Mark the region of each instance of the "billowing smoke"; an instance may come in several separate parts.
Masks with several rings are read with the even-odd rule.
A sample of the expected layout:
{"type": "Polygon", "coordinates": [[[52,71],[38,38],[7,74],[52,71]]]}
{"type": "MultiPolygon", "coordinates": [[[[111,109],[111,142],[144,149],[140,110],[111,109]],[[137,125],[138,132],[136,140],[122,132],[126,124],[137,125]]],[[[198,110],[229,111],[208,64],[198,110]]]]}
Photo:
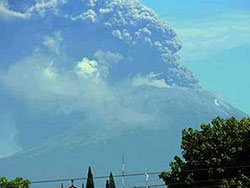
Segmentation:
{"type": "Polygon", "coordinates": [[[75,134],[74,141],[80,143],[117,135],[128,128],[154,129],[169,128],[187,119],[191,122],[206,119],[215,113],[230,114],[214,104],[215,97],[209,94],[197,93],[200,88],[197,79],[193,77],[192,72],[179,64],[177,52],[182,48],[175,32],[151,10],[134,0],[76,0],[72,1],[64,0],[38,0],[25,3],[13,4],[7,2],[0,4],[0,8],[8,12],[11,18],[19,17],[9,22],[0,18],[1,29],[0,34],[0,50],[5,52],[0,54],[0,104],[2,114],[8,114],[7,118],[0,115],[0,125],[3,130],[5,137],[1,139],[1,147],[6,148],[1,151],[0,156],[9,154],[35,146],[73,129],[75,134]],[[87,132],[91,132],[89,137],[82,137],[87,132]],[[204,103],[208,110],[204,113],[204,103]],[[99,133],[93,136],[92,132],[99,133]]]}
{"type": "MultiPolygon", "coordinates": [[[[50,36],[43,37],[43,40],[30,55],[21,59],[17,62],[10,64],[7,69],[3,70],[0,79],[1,89],[6,91],[8,96],[16,101],[10,109],[6,104],[4,107],[11,111],[17,127],[12,128],[17,130],[19,135],[12,140],[13,144],[17,141],[26,148],[33,146],[52,136],[62,133],[76,125],[83,126],[87,122],[104,129],[114,129],[118,126],[126,127],[131,126],[148,126],[156,121],[155,117],[148,113],[146,113],[127,102],[123,104],[122,100],[128,97],[126,94],[131,88],[136,87],[133,83],[138,76],[132,77],[117,83],[111,76],[112,68],[123,62],[125,58],[119,53],[101,50],[96,52],[90,57],[82,57],[75,61],[60,62],[61,56],[67,59],[71,59],[66,52],[61,46],[63,39],[60,32],[56,32],[50,36]],[[20,111],[20,104],[22,109],[20,111]]],[[[153,81],[146,81],[139,85],[149,85],[154,86],[153,81]]],[[[2,100],[11,100],[6,98],[2,100]]],[[[164,83],[164,80],[159,81],[164,83]]]]}

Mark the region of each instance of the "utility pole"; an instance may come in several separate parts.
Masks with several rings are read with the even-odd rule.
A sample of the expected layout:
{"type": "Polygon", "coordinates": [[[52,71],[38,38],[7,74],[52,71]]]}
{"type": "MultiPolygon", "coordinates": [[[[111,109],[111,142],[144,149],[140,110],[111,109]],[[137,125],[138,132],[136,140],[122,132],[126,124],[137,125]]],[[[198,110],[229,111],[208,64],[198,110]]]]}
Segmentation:
{"type": "Polygon", "coordinates": [[[122,162],[121,166],[122,176],[122,188],[125,188],[125,181],[124,177],[125,173],[125,166],[124,153],[122,153],[122,162]]]}
{"type": "Polygon", "coordinates": [[[146,188],[149,188],[149,176],[147,168],[145,168],[145,178],[146,184],[146,188]]]}

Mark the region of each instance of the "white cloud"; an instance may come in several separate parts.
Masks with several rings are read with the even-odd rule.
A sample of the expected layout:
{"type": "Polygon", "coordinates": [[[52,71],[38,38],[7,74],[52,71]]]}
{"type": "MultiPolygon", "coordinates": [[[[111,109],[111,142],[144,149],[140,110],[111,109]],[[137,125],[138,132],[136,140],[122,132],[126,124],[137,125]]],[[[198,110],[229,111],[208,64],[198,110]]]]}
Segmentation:
{"type": "Polygon", "coordinates": [[[62,46],[62,42],[63,40],[61,34],[61,33],[62,32],[58,31],[56,32],[51,36],[45,36],[44,38],[43,45],[51,51],[57,54],[58,55],[60,54],[62,46]]]}
{"type": "Polygon", "coordinates": [[[18,144],[16,139],[17,133],[15,124],[12,119],[10,115],[2,114],[0,116],[0,127],[1,131],[0,144],[1,151],[0,152],[0,158],[8,156],[18,152],[22,150],[20,145],[18,144]]]}
{"type": "Polygon", "coordinates": [[[79,62],[77,63],[76,67],[76,71],[79,76],[82,76],[86,78],[95,76],[97,74],[98,70],[97,65],[98,67],[98,65],[96,61],[87,59],[88,58],[84,58],[79,62]]]}
{"type": "Polygon", "coordinates": [[[112,65],[117,64],[125,58],[120,54],[119,53],[115,53],[108,51],[98,51],[94,54],[94,58],[100,63],[106,66],[114,66],[112,65]]]}
{"type": "Polygon", "coordinates": [[[182,61],[193,61],[205,59],[213,56],[225,50],[240,47],[246,45],[250,45],[250,13],[242,11],[230,11],[226,14],[217,16],[216,17],[202,20],[189,24],[180,24],[175,28],[178,34],[183,42],[183,47],[179,54],[180,54],[182,61]]]}
{"type": "Polygon", "coordinates": [[[57,70],[53,65],[53,61],[51,61],[51,62],[48,66],[44,67],[44,69],[42,71],[44,76],[49,79],[51,80],[55,80],[56,79],[58,75],[57,70]]]}
{"type": "Polygon", "coordinates": [[[113,67],[119,64],[124,58],[121,54],[117,53],[115,53],[108,51],[98,51],[94,54],[94,58],[98,63],[99,76],[103,78],[104,79],[108,78],[113,67]]]}
{"type": "Polygon", "coordinates": [[[121,40],[122,38],[122,34],[120,30],[113,30],[112,33],[112,35],[116,38],[121,40]]]}
{"type": "Polygon", "coordinates": [[[95,23],[97,20],[97,15],[95,11],[91,9],[87,10],[89,11],[84,12],[81,14],[77,16],[72,16],[69,18],[73,21],[77,20],[81,19],[79,20],[84,20],[89,21],[95,23]]]}
{"type": "Polygon", "coordinates": [[[30,15],[28,14],[23,13],[11,10],[12,9],[9,9],[7,1],[4,1],[0,2],[0,19],[8,20],[11,19],[25,19],[30,17],[30,15]]]}
{"type": "Polygon", "coordinates": [[[134,77],[136,78],[133,78],[132,85],[135,86],[149,86],[159,88],[169,88],[170,86],[166,83],[164,79],[159,78],[160,76],[160,74],[157,74],[152,72],[148,75],[144,76],[138,75],[134,77]]]}
{"type": "Polygon", "coordinates": [[[69,0],[37,0],[36,3],[29,7],[26,11],[27,14],[34,14],[36,13],[42,16],[45,15],[46,11],[51,10],[55,13],[57,14],[58,10],[58,5],[64,4],[69,0]]]}
{"type": "Polygon", "coordinates": [[[123,105],[120,100],[127,97],[123,92],[117,91],[119,87],[126,92],[130,89],[125,86],[121,86],[117,87],[110,84],[106,81],[104,77],[96,76],[99,72],[99,66],[107,63],[108,57],[111,57],[110,61],[115,63],[116,61],[120,59],[119,55],[110,52],[98,51],[95,56],[96,59],[98,58],[105,57],[102,63],[95,60],[91,60],[85,57],[80,61],[76,63],[72,62],[72,66],[68,66],[67,68],[61,69],[52,62],[57,60],[55,59],[50,59],[40,52],[36,52],[21,61],[11,65],[7,71],[0,76],[0,81],[8,90],[13,95],[19,100],[24,101],[24,104],[28,104],[29,115],[32,121],[36,121],[36,115],[41,111],[46,118],[46,114],[52,115],[55,113],[57,119],[64,118],[71,118],[75,125],[75,119],[70,117],[76,114],[82,113],[82,119],[78,120],[77,124],[83,121],[88,120],[97,122],[98,126],[103,120],[103,125],[99,126],[108,126],[105,128],[111,128],[115,126],[134,126],[138,125],[143,126],[147,126],[154,121],[154,117],[138,109],[134,109],[134,106],[129,104],[123,105]]]}
{"type": "Polygon", "coordinates": [[[97,1],[98,0],[89,0],[88,2],[88,6],[92,7],[95,6],[95,5],[97,1]]]}
{"type": "Polygon", "coordinates": [[[13,18],[25,19],[29,18],[36,14],[43,16],[45,15],[46,11],[50,10],[55,14],[57,14],[59,5],[63,5],[63,4],[67,3],[68,0],[39,0],[35,1],[35,3],[27,8],[24,12],[20,12],[9,9],[8,2],[7,0],[4,0],[0,2],[0,19],[15,19],[13,18]]]}

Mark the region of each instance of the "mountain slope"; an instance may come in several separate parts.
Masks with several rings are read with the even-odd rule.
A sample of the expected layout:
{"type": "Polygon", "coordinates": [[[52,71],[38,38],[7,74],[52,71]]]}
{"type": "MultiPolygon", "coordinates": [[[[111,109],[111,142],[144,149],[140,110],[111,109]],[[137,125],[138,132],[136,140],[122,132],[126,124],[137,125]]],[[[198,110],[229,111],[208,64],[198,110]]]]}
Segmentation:
{"type": "MultiPolygon", "coordinates": [[[[180,138],[181,130],[189,126],[198,126],[201,122],[206,123],[216,116],[227,117],[235,116],[239,118],[246,115],[227,104],[220,101],[215,102],[216,98],[207,91],[178,88],[164,89],[145,87],[131,91],[130,96],[135,108],[140,109],[146,114],[152,114],[156,119],[153,121],[145,121],[145,124],[126,121],[121,119],[114,114],[109,116],[95,116],[97,120],[89,119],[79,124],[58,137],[53,138],[39,146],[9,158],[4,159],[0,161],[1,173],[11,176],[25,176],[34,179],[40,179],[75,176],[80,176],[89,165],[94,167],[96,174],[106,174],[110,170],[119,173],[120,167],[121,154],[124,152],[126,156],[127,171],[132,172],[142,171],[145,167],[151,170],[160,170],[165,167],[168,162],[173,156],[179,152],[180,138]],[[141,98],[141,92],[143,92],[143,98],[141,98]]],[[[122,99],[125,107],[128,102],[127,99],[122,99]]]]}

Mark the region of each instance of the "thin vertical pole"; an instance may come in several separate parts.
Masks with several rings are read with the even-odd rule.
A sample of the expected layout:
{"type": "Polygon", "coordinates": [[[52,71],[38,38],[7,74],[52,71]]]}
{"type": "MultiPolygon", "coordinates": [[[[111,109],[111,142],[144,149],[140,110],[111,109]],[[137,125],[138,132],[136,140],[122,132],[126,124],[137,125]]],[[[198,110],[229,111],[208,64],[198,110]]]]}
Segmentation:
{"type": "Polygon", "coordinates": [[[125,181],[124,177],[125,173],[125,166],[124,153],[122,155],[122,163],[121,167],[122,173],[122,188],[125,188],[125,181]]]}
{"type": "Polygon", "coordinates": [[[145,172],[145,178],[146,184],[146,188],[149,188],[149,175],[146,167],[145,172]]]}

